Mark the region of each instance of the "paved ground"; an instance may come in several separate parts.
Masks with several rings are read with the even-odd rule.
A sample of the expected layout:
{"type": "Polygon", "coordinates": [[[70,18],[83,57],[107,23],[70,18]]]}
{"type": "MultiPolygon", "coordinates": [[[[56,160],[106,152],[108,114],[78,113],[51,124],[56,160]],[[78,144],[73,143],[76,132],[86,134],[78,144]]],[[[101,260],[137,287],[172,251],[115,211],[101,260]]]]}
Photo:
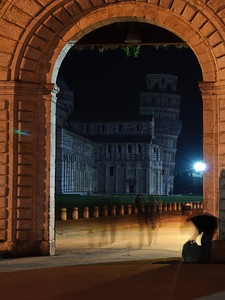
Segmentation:
{"type": "Polygon", "coordinates": [[[75,221],[57,222],[57,241],[56,256],[50,257],[44,257],[9,259],[0,261],[0,300],[17,299],[29,300],[44,299],[82,299],[96,299],[100,300],[111,299],[180,299],[225,299],[225,264],[183,264],[181,257],[181,248],[192,232],[192,228],[182,226],[184,219],[181,215],[177,215],[164,218],[148,225],[155,230],[149,230],[132,217],[93,220],[74,222],[75,221]]]}
{"type": "Polygon", "coordinates": [[[82,220],[74,221],[75,220],[56,222],[56,248],[58,254],[69,252],[74,252],[72,250],[90,248],[95,249],[111,247],[115,248],[131,249],[142,248],[167,250],[178,251],[180,252],[183,244],[190,236],[193,227],[184,223],[187,217],[177,213],[178,214],[165,214],[160,217],[155,216],[147,219],[147,226],[145,221],[145,219],[137,217],[136,215],[111,217],[95,219],[82,220]]]}

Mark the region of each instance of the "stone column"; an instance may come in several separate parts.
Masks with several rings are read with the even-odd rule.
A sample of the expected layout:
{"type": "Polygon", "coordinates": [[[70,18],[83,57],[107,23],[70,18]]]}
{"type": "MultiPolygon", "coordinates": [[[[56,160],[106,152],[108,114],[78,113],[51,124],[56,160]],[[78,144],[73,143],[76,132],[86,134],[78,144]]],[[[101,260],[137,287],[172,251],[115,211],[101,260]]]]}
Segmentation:
{"type": "Polygon", "coordinates": [[[41,101],[38,102],[39,113],[36,118],[37,130],[42,132],[41,137],[38,136],[36,148],[37,150],[37,172],[35,176],[41,177],[37,179],[37,198],[36,206],[39,207],[39,211],[36,216],[38,226],[36,226],[37,238],[40,244],[41,254],[46,255],[46,254],[55,255],[55,167],[56,145],[56,101],[57,97],[56,96],[59,90],[54,84],[49,84],[41,87],[41,101]],[[44,202],[44,208],[43,205],[43,200],[44,202]]]}
{"type": "Polygon", "coordinates": [[[65,154],[63,154],[63,186],[62,184],[63,188],[63,193],[65,193],[66,183],[66,163],[65,154]]]}
{"type": "Polygon", "coordinates": [[[153,175],[152,164],[150,161],[149,166],[149,194],[153,194],[153,175]]]}
{"type": "Polygon", "coordinates": [[[81,169],[82,167],[81,171],[80,184],[80,192],[84,191],[83,190],[84,175],[83,166],[83,162],[81,162],[81,169]]]}
{"type": "Polygon", "coordinates": [[[128,192],[127,183],[127,164],[125,164],[125,182],[124,180],[125,184],[125,193],[128,192]]]}
{"type": "Polygon", "coordinates": [[[157,187],[157,194],[160,194],[160,170],[158,170],[156,174],[157,174],[157,184],[158,182],[157,187]]]}
{"type": "Polygon", "coordinates": [[[50,212],[49,213],[49,253],[47,254],[54,255],[55,253],[55,170],[56,148],[56,111],[57,93],[59,92],[59,88],[55,85],[54,88],[52,85],[48,85],[48,91],[51,91],[51,96],[49,97],[48,95],[48,102],[50,99],[51,103],[51,109],[50,116],[51,114],[50,135],[51,133],[50,142],[50,193],[49,202],[50,200],[49,208],[50,212]]]}
{"type": "Polygon", "coordinates": [[[64,179],[65,181],[65,185],[64,192],[67,193],[68,187],[68,157],[66,153],[65,155],[65,175],[64,179]]]}
{"type": "Polygon", "coordinates": [[[79,163],[79,159],[77,162],[77,185],[76,183],[77,187],[77,192],[79,192],[79,182],[80,176],[79,163]]]}
{"type": "Polygon", "coordinates": [[[73,164],[72,155],[70,155],[70,192],[73,192],[73,164]]]}
{"type": "Polygon", "coordinates": [[[218,164],[219,155],[218,151],[219,141],[219,121],[220,117],[219,106],[219,101],[217,93],[220,91],[218,89],[216,93],[214,91],[214,83],[210,82],[200,82],[199,85],[202,92],[203,108],[203,155],[204,161],[207,165],[207,169],[204,173],[203,180],[203,189],[204,209],[208,212],[218,216],[218,209],[219,185],[218,179],[219,175],[218,164]]]}
{"type": "MultiPolygon", "coordinates": [[[[118,189],[118,184],[119,172],[118,174],[119,169],[118,164],[115,164],[115,177],[114,175],[115,180],[114,178],[115,184],[115,193],[117,193],[118,189]]],[[[115,152],[116,154],[116,151],[115,152]]]]}
{"type": "Polygon", "coordinates": [[[80,162],[78,162],[79,167],[78,172],[78,192],[80,192],[80,188],[81,184],[80,185],[81,179],[81,173],[80,166],[80,162]]]}
{"type": "Polygon", "coordinates": [[[158,171],[159,181],[159,194],[162,194],[162,177],[161,170],[158,171]]]}
{"type": "Polygon", "coordinates": [[[16,243],[17,201],[17,176],[18,152],[17,148],[18,142],[18,134],[14,134],[14,128],[17,127],[18,119],[17,112],[18,114],[18,108],[15,102],[15,82],[0,82],[0,163],[0,217],[1,221],[0,236],[0,251],[5,251],[14,252],[14,248],[16,247],[16,243]]]}
{"type": "Polygon", "coordinates": [[[67,190],[68,194],[69,193],[71,188],[71,157],[69,153],[68,155],[68,175],[67,190]]]}
{"type": "Polygon", "coordinates": [[[71,187],[71,155],[68,155],[68,193],[70,193],[71,187]]]}
{"type": "Polygon", "coordinates": [[[79,191],[78,190],[77,184],[78,182],[78,168],[77,159],[75,162],[75,192],[79,191]]]}
{"type": "Polygon", "coordinates": [[[204,173],[203,180],[203,189],[204,209],[208,212],[220,218],[220,228],[219,233],[220,239],[225,239],[225,82],[201,82],[199,85],[202,92],[203,106],[203,153],[204,161],[207,165],[207,169],[204,173]]]}
{"type": "Polygon", "coordinates": [[[107,171],[108,171],[107,164],[105,166],[105,178],[104,176],[105,183],[104,181],[105,193],[109,192],[108,191],[108,183],[107,185],[108,180],[108,176],[107,171]]]}
{"type": "Polygon", "coordinates": [[[0,232],[0,252],[9,252],[12,256],[27,255],[46,255],[54,253],[54,220],[55,164],[55,104],[51,94],[54,85],[45,86],[30,83],[7,81],[9,82],[0,81],[0,158],[1,162],[0,167],[0,217],[1,221],[0,232]]]}
{"type": "Polygon", "coordinates": [[[145,184],[146,188],[146,194],[150,194],[150,164],[148,161],[146,164],[146,170],[145,168],[146,172],[146,186],[145,184]]]}
{"type": "Polygon", "coordinates": [[[159,172],[159,193],[161,196],[162,192],[162,172],[160,168],[158,172],[159,172]]]}
{"type": "Polygon", "coordinates": [[[139,181],[140,179],[138,175],[138,163],[136,163],[135,166],[135,177],[136,181],[135,186],[135,193],[139,193],[139,181]]]}
{"type": "Polygon", "coordinates": [[[75,163],[74,159],[75,159],[73,155],[72,157],[72,191],[74,194],[75,190],[74,182],[75,168],[75,163]]]}
{"type": "Polygon", "coordinates": [[[57,148],[56,165],[56,194],[62,194],[63,190],[63,181],[64,171],[63,159],[62,142],[61,144],[62,137],[61,139],[62,130],[63,129],[59,128],[57,130],[57,148]]]}

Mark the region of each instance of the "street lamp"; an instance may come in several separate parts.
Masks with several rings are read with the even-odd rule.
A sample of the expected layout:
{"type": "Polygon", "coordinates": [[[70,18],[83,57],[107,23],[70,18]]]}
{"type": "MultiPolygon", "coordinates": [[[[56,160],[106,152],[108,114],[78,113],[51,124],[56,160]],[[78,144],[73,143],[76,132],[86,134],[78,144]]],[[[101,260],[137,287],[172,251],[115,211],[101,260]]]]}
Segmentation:
{"type": "Polygon", "coordinates": [[[196,162],[194,165],[194,167],[195,171],[200,172],[204,172],[206,169],[206,164],[202,162],[196,162]]]}

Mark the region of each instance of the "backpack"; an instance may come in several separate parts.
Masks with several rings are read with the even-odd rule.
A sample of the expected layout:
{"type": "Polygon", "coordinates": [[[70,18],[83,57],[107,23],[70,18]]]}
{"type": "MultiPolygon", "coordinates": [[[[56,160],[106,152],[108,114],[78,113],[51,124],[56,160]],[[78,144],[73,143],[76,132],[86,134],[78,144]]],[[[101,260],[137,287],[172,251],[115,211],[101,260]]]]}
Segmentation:
{"type": "Polygon", "coordinates": [[[183,246],[182,255],[184,262],[188,263],[192,263],[199,262],[201,259],[202,251],[202,247],[197,244],[194,240],[193,240],[186,242],[183,246]]]}

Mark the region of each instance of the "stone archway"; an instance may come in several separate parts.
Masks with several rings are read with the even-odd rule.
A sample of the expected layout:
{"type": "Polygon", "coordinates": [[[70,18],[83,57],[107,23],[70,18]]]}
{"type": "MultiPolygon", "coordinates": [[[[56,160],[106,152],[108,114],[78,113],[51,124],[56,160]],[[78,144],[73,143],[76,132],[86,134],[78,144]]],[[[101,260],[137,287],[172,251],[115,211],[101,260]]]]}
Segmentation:
{"type": "Polygon", "coordinates": [[[190,0],[169,0],[129,1],[76,0],[30,0],[10,1],[4,0],[0,5],[0,150],[1,154],[0,173],[0,252],[6,251],[15,256],[21,255],[54,254],[54,175],[55,143],[55,90],[54,85],[58,70],[61,62],[71,45],[89,32],[112,22],[127,21],[147,22],[163,27],[179,36],[188,44],[195,54],[202,69],[203,82],[199,84],[202,91],[204,131],[203,141],[204,147],[204,160],[210,166],[204,177],[204,195],[205,209],[221,218],[220,237],[225,238],[224,191],[224,183],[225,151],[223,145],[225,141],[225,92],[225,27],[224,23],[225,9],[219,0],[198,1],[190,0]]]}

